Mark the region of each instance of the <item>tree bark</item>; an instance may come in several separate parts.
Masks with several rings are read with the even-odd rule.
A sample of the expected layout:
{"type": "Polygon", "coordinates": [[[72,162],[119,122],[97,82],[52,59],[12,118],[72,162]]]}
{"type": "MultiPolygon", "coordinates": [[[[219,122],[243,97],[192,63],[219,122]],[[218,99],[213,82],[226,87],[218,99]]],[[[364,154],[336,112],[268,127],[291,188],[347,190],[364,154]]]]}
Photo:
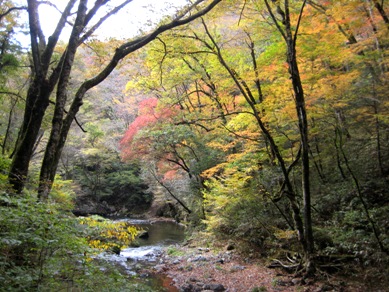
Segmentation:
{"type": "Polygon", "coordinates": [[[9,136],[10,138],[11,131],[11,127],[14,114],[14,110],[17,104],[18,100],[16,98],[15,100],[11,100],[10,110],[9,111],[8,120],[6,128],[6,132],[5,132],[3,141],[1,146],[2,150],[2,154],[5,155],[9,149],[11,147],[7,147],[9,136]]]}
{"type": "Polygon", "coordinates": [[[383,0],[381,3],[377,0],[372,0],[374,4],[374,5],[378,11],[386,25],[389,30],[389,18],[385,11],[385,10],[383,6],[383,0]]]}
{"type": "Polygon", "coordinates": [[[46,82],[39,82],[38,80],[33,82],[27,94],[26,111],[24,117],[24,121],[21,130],[20,135],[13,158],[9,175],[9,181],[15,192],[19,194],[22,192],[27,176],[30,162],[33,152],[34,147],[38,137],[40,128],[44,115],[45,111],[49,104],[49,97],[51,92],[50,88],[46,82]]]}

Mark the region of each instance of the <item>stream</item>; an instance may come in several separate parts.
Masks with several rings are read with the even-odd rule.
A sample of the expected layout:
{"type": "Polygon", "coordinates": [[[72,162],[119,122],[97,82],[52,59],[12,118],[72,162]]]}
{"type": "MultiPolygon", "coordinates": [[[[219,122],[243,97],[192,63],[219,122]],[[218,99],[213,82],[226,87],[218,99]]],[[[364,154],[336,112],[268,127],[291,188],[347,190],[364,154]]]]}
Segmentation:
{"type": "Polygon", "coordinates": [[[147,220],[125,219],[120,220],[120,222],[124,220],[149,232],[147,238],[138,238],[136,241],[138,247],[131,247],[123,249],[120,253],[120,255],[110,254],[103,254],[100,257],[120,267],[123,272],[130,275],[138,276],[140,282],[159,292],[164,292],[168,291],[173,292],[178,290],[173,287],[169,287],[172,280],[161,275],[151,274],[142,272],[160,263],[160,257],[162,253],[162,249],[170,245],[181,243],[185,238],[185,228],[182,226],[173,222],[167,221],[163,221],[151,222],[147,220]]]}

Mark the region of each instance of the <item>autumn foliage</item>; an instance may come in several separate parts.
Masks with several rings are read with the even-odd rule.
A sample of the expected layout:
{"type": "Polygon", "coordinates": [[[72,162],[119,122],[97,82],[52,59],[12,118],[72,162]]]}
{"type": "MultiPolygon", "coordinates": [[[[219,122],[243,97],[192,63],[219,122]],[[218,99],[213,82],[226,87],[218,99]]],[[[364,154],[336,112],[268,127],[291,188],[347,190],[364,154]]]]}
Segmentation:
{"type": "Polygon", "coordinates": [[[217,235],[238,238],[243,234],[250,234],[255,246],[265,247],[279,241],[296,250],[298,219],[305,212],[301,198],[304,191],[301,181],[304,171],[301,163],[302,152],[309,164],[309,170],[312,205],[308,209],[312,211],[316,249],[331,253],[363,249],[372,256],[374,250],[387,253],[389,246],[386,219],[382,216],[387,208],[387,184],[389,145],[387,137],[389,102],[387,93],[389,74],[387,9],[378,1],[255,1],[251,3],[240,1],[224,1],[217,11],[181,30],[173,31],[149,47],[144,66],[145,78],[136,77],[138,89],[157,96],[150,105],[139,103],[138,116],[128,129],[122,141],[123,158],[141,157],[146,161],[169,162],[155,165],[172,180],[178,167],[199,178],[207,227],[217,235]],[[298,95],[291,71],[290,49],[287,45],[288,36],[282,33],[291,30],[294,41],[298,72],[304,94],[303,102],[307,115],[308,148],[302,150],[301,125],[296,99],[298,95]],[[177,110],[171,115],[163,115],[162,109],[173,108],[177,110]],[[354,232],[358,225],[363,229],[363,235],[354,232]],[[380,200],[374,196],[375,192],[384,193],[380,200]],[[285,24],[288,20],[292,25],[288,28],[285,24]],[[370,247],[365,250],[364,240],[370,247]]]}
{"type": "Polygon", "coordinates": [[[163,121],[165,122],[173,115],[174,111],[166,108],[162,109],[158,108],[158,98],[148,98],[139,102],[138,109],[138,114],[134,121],[130,125],[125,135],[121,141],[122,156],[124,160],[134,159],[140,156],[149,154],[151,150],[149,146],[151,137],[147,136],[147,131],[151,129],[157,129],[163,121]],[[139,138],[140,135],[143,138],[139,138]]]}

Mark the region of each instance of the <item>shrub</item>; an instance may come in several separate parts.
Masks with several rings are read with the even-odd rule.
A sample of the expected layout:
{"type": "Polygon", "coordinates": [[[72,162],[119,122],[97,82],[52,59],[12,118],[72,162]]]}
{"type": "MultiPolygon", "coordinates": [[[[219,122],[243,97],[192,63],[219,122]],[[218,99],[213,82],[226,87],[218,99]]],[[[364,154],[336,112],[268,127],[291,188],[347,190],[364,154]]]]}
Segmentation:
{"type": "Polygon", "coordinates": [[[88,291],[92,290],[107,291],[146,291],[131,284],[126,277],[108,263],[94,261],[91,255],[98,253],[105,249],[130,244],[138,230],[121,222],[117,223],[96,218],[77,218],[69,211],[71,199],[69,193],[61,188],[61,184],[57,184],[57,188],[51,201],[46,203],[38,202],[35,196],[16,197],[11,196],[4,191],[0,196],[0,281],[3,291],[47,291],[72,290],[88,291]],[[98,240],[102,244],[95,244],[98,240]]]}

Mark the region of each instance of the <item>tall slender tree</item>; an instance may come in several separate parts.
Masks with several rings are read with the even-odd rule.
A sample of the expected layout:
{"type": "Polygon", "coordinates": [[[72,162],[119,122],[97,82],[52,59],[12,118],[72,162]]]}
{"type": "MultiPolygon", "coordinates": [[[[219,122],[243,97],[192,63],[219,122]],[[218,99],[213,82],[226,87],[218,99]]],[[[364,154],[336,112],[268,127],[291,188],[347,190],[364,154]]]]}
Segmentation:
{"type": "Polygon", "coordinates": [[[306,258],[306,266],[308,274],[313,273],[315,268],[313,261],[314,243],[312,226],[310,180],[309,146],[308,131],[308,123],[304,92],[303,88],[297,60],[297,54],[296,45],[298,36],[298,32],[303,13],[304,8],[306,4],[306,0],[302,2],[296,25],[291,23],[290,4],[288,0],[284,1],[283,7],[281,7],[280,1],[275,1],[275,7],[271,6],[268,0],[264,0],[268,11],[274,23],[285,42],[287,50],[287,61],[290,77],[292,84],[294,95],[295,104],[298,121],[302,154],[302,189],[303,195],[304,239],[303,245],[306,258]],[[274,10],[280,15],[281,21],[276,18],[274,10]]]}

